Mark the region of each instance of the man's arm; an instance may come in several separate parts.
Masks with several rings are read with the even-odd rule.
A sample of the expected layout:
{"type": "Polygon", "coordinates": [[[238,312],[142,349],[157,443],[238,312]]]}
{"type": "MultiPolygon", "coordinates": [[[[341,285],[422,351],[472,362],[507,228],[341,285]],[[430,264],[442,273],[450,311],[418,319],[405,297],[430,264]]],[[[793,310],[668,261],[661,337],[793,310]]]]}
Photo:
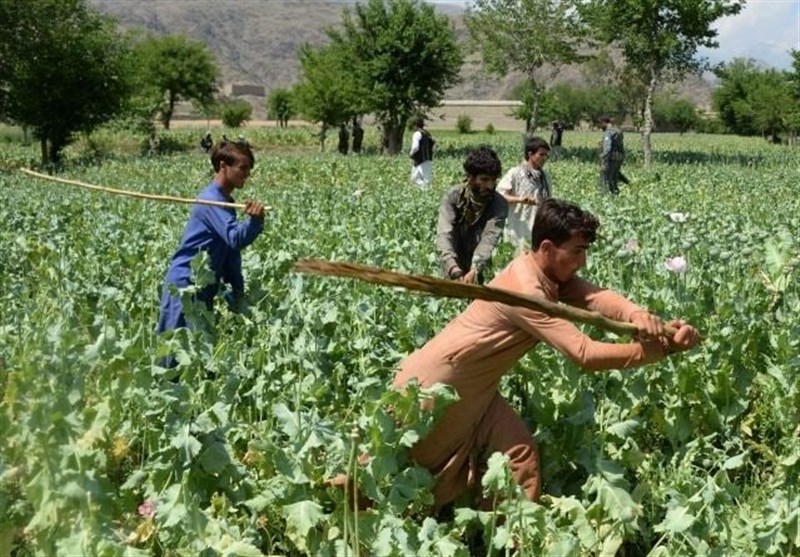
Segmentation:
{"type": "Polygon", "coordinates": [[[241,223],[237,222],[235,213],[220,207],[204,206],[195,206],[202,221],[232,249],[240,250],[252,243],[263,230],[264,218],[249,216],[241,223]]]}
{"type": "Polygon", "coordinates": [[[490,260],[494,249],[499,242],[501,238],[508,212],[508,204],[502,196],[496,196],[491,204],[487,209],[490,213],[482,234],[480,241],[473,254],[471,269],[479,273],[483,270],[490,260]]]}
{"type": "Polygon", "coordinates": [[[534,199],[527,197],[515,195],[517,182],[518,168],[514,167],[507,171],[498,184],[496,191],[501,194],[508,204],[533,204],[534,199]]]}
{"type": "Polygon", "coordinates": [[[627,343],[605,343],[596,341],[585,335],[572,323],[564,319],[552,317],[540,312],[523,308],[510,308],[510,317],[512,322],[539,340],[552,346],[581,368],[588,371],[599,371],[635,367],[661,360],[669,353],[667,345],[657,338],[627,343]]]}
{"type": "Polygon", "coordinates": [[[463,274],[464,270],[459,268],[456,250],[455,243],[456,210],[452,191],[448,191],[443,197],[440,204],[437,226],[437,233],[436,244],[439,256],[443,274],[449,278],[457,278],[463,274]]]}
{"type": "Polygon", "coordinates": [[[647,310],[637,305],[618,293],[608,289],[602,288],[578,277],[576,277],[560,288],[559,297],[560,301],[579,307],[598,312],[614,320],[633,323],[640,332],[651,336],[664,335],[664,328],[660,318],[652,314],[647,310]]]}
{"type": "Polygon", "coordinates": [[[600,287],[579,277],[575,277],[559,288],[559,301],[578,307],[598,312],[607,317],[618,321],[629,322],[633,314],[637,312],[645,312],[647,311],[618,293],[608,289],[600,287]]]}

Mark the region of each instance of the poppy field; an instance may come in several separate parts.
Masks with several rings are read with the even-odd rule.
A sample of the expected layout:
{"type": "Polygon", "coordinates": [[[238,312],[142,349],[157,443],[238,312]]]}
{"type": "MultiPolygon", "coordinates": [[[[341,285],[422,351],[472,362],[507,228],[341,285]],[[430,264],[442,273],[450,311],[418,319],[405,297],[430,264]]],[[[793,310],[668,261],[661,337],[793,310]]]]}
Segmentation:
{"type": "MultiPolygon", "coordinates": [[[[654,135],[654,165],[644,170],[635,134],[628,133],[625,172],[632,182],[615,198],[597,193],[597,133],[566,133],[563,153],[547,162],[555,195],[577,203],[598,215],[602,225],[583,276],[626,295],[664,318],[685,318],[706,338],[700,348],[639,369],[586,374],[548,346],[540,346],[521,360],[502,382],[502,393],[530,425],[541,450],[544,495],[539,505],[523,500],[499,455],[492,456],[481,486],[497,508],[491,513],[459,506],[434,516],[431,511],[433,476],[409,460],[407,450],[432,424],[418,403],[435,392],[412,388],[402,394],[387,389],[400,360],[434,336],[467,303],[416,295],[357,282],[293,274],[292,263],[306,257],[367,264],[402,272],[436,275],[435,226],[439,198],[462,177],[461,164],[470,146],[489,143],[501,156],[504,170],[519,162],[520,134],[437,135],[433,190],[421,191],[409,185],[410,159],[400,156],[319,154],[293,130],[252,131],[257,166],[237,202],[251,196],[271,206],[262,235],[242,255],[247,292],[245,310],[235,314],[220,302],[211,313],[195,307],[197,329],[156,337],[161,283],[188,216],[188,206],[133,200],[42,181],[13,170],[35,156],[18,147],[0,156],[0,382],[0,555],[228,556],[287,555],[465,556],[474,554],[539,556],[798,555],[800,542],[800,150],[751,137],[654,135]],[[355,513],[347,502],[354,494],[326,482],[340,473],[353,474],[372,507],[355,513]],[[175,354],[180,365],[171,371],[156,365],[165,354],[175,354]]],[[[119,155],[69,161],[61,175],[113,188],[192,197],[211,179],[208,159],[196,150],[155,157],[119,155]]],[[[513,247],[503,243],[495,253],[495,271],[513,257],[513,247]]],[[[195,260],[198,285],[206,278],[205,260],[195,260]]],[[[614,335],[587,328],[587,334],[613,342],[614,335]]],[[[440,401],[456,395],[445,388],[436,388],[440,401]]]]}

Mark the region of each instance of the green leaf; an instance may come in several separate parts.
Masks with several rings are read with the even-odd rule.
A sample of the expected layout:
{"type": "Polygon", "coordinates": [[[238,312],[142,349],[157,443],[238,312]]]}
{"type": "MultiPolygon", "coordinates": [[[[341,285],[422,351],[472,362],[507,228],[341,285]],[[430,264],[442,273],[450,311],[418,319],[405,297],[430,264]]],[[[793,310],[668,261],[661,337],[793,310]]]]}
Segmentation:
{"type": "Polygon", "coordinates": [[[612,425],[607,428],[606,431],[622,439],[629,437],[641,424],[638,420],[626,420],[612,425]]]}
{"type": "Polygon", "coordinates": [[[745,456],[747,455],[747,450],[745,452],[735,456],[729,458],[723,463],[722,468],[726,470],[731,470],[739,467],[743,465],[745,456]]]}
{"type": "Polygon", "coordinates": [[[264,554],[256,547],[246,542],[236,541],[221,551],[227,557],[262,557],[264,554]]]}
{"type": "Polygon", "coordinates": [[[171,446],[178,449],[183,461],[184,465],[188,465],[195,456],[199,453],[202,448],[202,444],[190,433],[190,427],[188,424],[181,427],[179,433],[175,435],[171,442],[171,446]]]}
{"type": "Polygon", "coordinates": [[[230,456],[225,445],[221,442],[215,440],[208,444],[202,451],[198,459],[200,465],[208,474],[220,474],[231,461],[230,456]]]}
{"type": "Polygon", "coordinates": [[[653,528],[658,532],[666,532],[673,534],[683,532],[689,528],[694,524],[695,518],[689,511],[689,509],[683,506],[674,507],[668,511],[664,520],[653,528]]]}
{"type": "Polygon", "coordinates": [[[297,546],[301,551],[306,548],[306,539],[308,532],[324,519],[325,515],[321,506],[313,501],[306,500],[286,505],[283,508],[286,520],[286,534],[297,546]]]}

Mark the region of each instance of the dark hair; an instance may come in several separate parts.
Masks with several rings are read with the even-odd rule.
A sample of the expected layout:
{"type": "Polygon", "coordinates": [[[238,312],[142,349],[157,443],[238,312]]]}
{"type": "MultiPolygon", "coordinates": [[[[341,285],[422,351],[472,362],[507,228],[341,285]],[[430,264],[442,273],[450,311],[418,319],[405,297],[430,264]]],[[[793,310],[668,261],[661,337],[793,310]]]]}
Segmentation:
{"type": "Polygon", "coordinates": [[[543,240],[549,240],[558,246],[570,240],[574,234],[580,234],[587,242],[591,243],[595,241],[597,231],[600,226],[598,219],[592,214],[571,203],[554,198],[549,198],[542,202],[536,211],[532,233],[531,244],[534,251],[538,250],[543,240]]]}
{"type": "Polygon", "coordinates": [[[527,160],[529,153],[534,153],[534,154],[543,148],[550,151],[550,146],[543,138],[536,136],[526,138],[524,148],[524,158],[527,160]]]}
{"type": "Polygon", "coordinates": [[[602,116],[599,118],[599,122],[606,123],[611,123],[613,120],[611,116],[609,116],[605,115],[607,116],[602,116]]]}
{"type": "Polygon", "coordinates": [[[248,159],[251,169],[254,167],[255,159],[249,144],[245,141],[232,141],[225,139],[216,144],[211,151],[211,161],[215,172],[219,171],[221,162],[225,162],[229,166],[233,165],[238,161],[240,157],[244,157],[248,159]]]}
{"type": "Polygon", "coordinates": [[[424,128],[425,123],[425,119],[422,117],[419,117],[415,118],[414,123],[415,127],[422,128],[424,128]]]}
{"type": "Polygon", "coordinates": [[[501,163],[495,151],[488,147],[483,146],[475,149],[469,153],[464,163],[463,168],[468,176],[487,175],[498,179],[502,172],[501,163]]]}

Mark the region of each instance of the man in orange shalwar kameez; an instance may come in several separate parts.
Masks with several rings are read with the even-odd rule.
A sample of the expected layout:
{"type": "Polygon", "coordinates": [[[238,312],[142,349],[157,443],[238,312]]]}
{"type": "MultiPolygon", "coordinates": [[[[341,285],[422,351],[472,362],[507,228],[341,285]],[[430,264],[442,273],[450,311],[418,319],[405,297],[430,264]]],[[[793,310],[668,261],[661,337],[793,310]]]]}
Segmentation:
{"type": "Polygon", "coordinates": [[[460,400],[450,405],[431,433],[410,449],[413,459],[437,477],[433,492],[437,509],[451,502],[476,479],[476,456],[497,451],[508,456],[512,475],[531,501],[539,500],[541,488],[537,445],[525,423],[497,391],[500,379],[522,356],[541,342],[549,344],[585,370],[592,371],[634,367],[658,361],[672,353],[690,349],[700,341],[696,328],[681,321],[669,323],[678,330],[672,337],[667,336],[660,319],[616,293],[577,277],[576,272],[585,265],[587,250],[595,238],[599,223],[594,216],[574,205],[555,199],[548,199],[539,208],[532,232],[532,250],[517,257],[490,282],[491,286],[597,311],[610,318],[635,324],[639,332],[636,341],[620,344],[597,342],[585,335],[571,322],[528,309],[483,301],[474,301],[439,334],[402,362],[393,384],[398,389],[414,378],[424,387],[439,383],[452,385],[460,400]]]}

